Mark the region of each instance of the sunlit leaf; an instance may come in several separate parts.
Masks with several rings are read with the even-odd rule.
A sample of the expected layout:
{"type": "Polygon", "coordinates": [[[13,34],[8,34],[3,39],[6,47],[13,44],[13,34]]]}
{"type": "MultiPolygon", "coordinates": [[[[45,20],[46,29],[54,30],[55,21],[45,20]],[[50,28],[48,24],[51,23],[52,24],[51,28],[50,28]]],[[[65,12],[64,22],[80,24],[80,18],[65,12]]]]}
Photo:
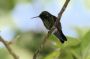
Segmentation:
{"type": "Polygon", "coordinates": [[[69,39],[65,42],[64,47],[73,47],[77,46],[80,42],[80,39],[70,37],[66,37],[69,39]]]}
{"type": "Polygon", "coordinates": [[[90,31],[88,32],[87,33],[82,39],[81,45],[82,53],[83,58],[87,58],[88,54],[90,55],[90,31]]]}
{"type": "Polygon", "coordinates": [[[52,40],[54,46],[58,48],[60,48],[62,44],[58,38],[54,35],[53,34],[48,38],[51,40],[52,40]]]}
{"type": "Polygon", "coordinates": [[[59,54],[60,56],[60,51],[58,50],[55,51],[46,56],[44,59],[54,59],[58,58],[59,54]]]}
{"type": "Polygon", "coordinates": [[[87,32],[85,36],[81,39],[82,41],[81,40],[82,49],[84,49],[88,46],[90,45],[90,31],[88,32],[87,32]]]}
{"type": "Polygon", "coordinates": [[[69,48],[65,48],[67,49],[62,49],[60,50],[60,54],[59,59],[73,59],[72,52],[71,54],[71,49],[69,48]]]}

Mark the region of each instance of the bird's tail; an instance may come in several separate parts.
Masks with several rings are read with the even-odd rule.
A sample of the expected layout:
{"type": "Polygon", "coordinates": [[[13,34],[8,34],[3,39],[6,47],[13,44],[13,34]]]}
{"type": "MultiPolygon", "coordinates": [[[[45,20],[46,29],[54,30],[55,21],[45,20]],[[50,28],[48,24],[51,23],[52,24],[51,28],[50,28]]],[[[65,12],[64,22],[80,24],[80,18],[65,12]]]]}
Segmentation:
{"type": "Polygon", "coordinates": [[[58,31],[58,30],[54,32],[54,35],[62,42],[60,43],[65,43],[63,42],[67,41],[67,39],[63,33],[62,31],[58,31]]]}

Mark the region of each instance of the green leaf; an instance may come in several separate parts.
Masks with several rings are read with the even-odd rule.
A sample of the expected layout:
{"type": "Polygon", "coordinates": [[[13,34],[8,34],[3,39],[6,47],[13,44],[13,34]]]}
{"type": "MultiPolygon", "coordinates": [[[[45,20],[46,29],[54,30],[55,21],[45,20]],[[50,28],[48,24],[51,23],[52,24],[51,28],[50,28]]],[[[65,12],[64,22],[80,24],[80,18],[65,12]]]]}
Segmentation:
{"type": "Polygon", "coordinates": [[[90,55],[90,31],[86,33],[86,34],[82,39],[81,43],[82,55],[84,59],[85,59],[89,56],[87,55],[90,55]]]}
{"type": "Polygon", "coordinates": [[[65,42],[63,47],[67,48],[68,47],[73,47],[77,46],[80,42],[80,39],[73,38],[71,37],[67,37],[68,40],[65,42]]]}
{"type": "Polygon", "coordinates": [[[62,45],[62,44],[56,36],[52,34],[49,38],[54,44],[54,45],[56,48],[60,48],[62,45]]]}
{"type": "Polygon", "coordinates": [[[60,51],[58,50],[55,51],[47,55],[44,59],[54,59],[58,58],[59,54],[60,56],[60,51]]]}
{"type": "Polygon", "coordinates": [[[72,53],[71,52],[71,48],[66,48],[68,49],[62,49],[60,50],[60,54],[59,59],[73,59],[72,53]]]}
{"type": "Polygon", "coordinates": [[[90,31],[88,32],[87,32],[85,36],[81,39],[82,41],[81,40],[82,48],[83,49],[89,45],[90,45],[90,31]]]}

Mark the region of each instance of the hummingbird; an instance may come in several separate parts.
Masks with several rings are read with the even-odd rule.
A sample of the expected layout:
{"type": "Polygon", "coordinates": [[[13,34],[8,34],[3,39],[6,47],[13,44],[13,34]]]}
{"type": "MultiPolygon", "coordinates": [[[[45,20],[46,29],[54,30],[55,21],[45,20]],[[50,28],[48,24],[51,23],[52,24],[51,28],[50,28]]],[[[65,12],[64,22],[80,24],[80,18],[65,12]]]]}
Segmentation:
{"type": "MultiPolygon", "coordinates": [[[[44,25],[46,28],[46,29],[51,30],[51,29],[54,25],[57,19],[57,17],[53,15],[46,11],[42,11],[44,12],[41,12],[39,16],[33,17],[34,18],[39,17],[42,21],[44,25]]],[[[67,39],[63,33],[62,31],[62,27],[60,22],[55,26],[56,28],[53,33],[60,41],[61,43],[65,43],[63,42],[67,41],[67,39]]]]}

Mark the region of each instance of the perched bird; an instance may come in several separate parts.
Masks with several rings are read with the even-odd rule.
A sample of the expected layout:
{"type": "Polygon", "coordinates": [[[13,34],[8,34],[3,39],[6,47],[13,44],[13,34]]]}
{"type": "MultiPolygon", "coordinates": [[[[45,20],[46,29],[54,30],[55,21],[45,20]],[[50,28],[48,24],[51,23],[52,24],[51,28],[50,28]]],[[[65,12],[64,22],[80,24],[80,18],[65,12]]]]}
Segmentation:
{"type": "MultiPolygon", "coordinates": [[[[45,27],[46,27],[46,29],[50,30],[52,28],[56,21],[57,17],[53,16],[53,15],[46,11],[42,11],[44,12],[41,12],[39,16],[36,17],[40,17],[42,21],[43,22],[45,27]]],[[[62,30],[61,23],[59,22],[55,27],[57,28],[55,29],[53,34],[62,42],[60,43],[65,43],[63,42],[67,41],[67,39],[63,33],[62,30]]],[[[35,16],[34,18],[36,18],[35,16]]]]}

